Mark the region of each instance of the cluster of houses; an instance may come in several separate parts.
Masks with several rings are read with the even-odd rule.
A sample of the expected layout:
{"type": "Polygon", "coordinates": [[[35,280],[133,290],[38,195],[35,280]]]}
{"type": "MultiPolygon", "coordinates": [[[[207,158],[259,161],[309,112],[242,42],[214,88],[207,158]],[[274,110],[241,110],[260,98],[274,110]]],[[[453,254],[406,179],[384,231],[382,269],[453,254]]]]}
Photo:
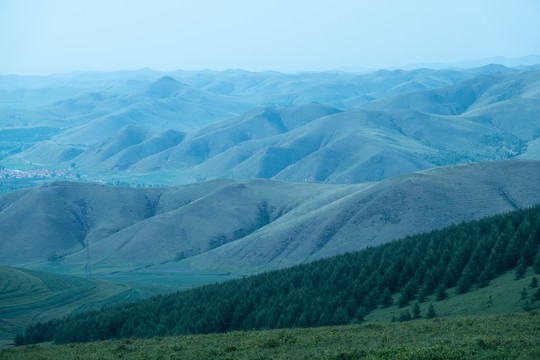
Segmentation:
{"type": "Polygon", "coordinates": [[[71,174],[70,170],[66,169],[47,169],[45,168],[41,169],[27,170],[7,169],[3,168],[5,169],[0,169],[0,176],[5,179],[11,179],[34,178],[64,177],[75,176],[71,174]]]}

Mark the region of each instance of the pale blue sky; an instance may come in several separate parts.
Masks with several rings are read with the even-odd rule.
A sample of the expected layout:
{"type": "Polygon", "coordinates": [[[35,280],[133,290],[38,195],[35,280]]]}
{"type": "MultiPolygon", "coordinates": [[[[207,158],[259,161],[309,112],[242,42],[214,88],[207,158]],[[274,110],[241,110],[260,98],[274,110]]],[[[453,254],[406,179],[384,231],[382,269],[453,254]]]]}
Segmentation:
{"type": "Polygon", "coordinates": [[[217,69],[240,68],[253,71],[272,70],[289,72],[346,68],[392,68],[414,63],[437,62],[447,63],[498,56],[515,57],[540,53],[540,0],[407,0],[356,0],[206,0],[176,1],[154,0],[0,0],[0,74],[44,74],[82,70],[105,71],[149,67],[157,70],[196,69],[217,69]]]}

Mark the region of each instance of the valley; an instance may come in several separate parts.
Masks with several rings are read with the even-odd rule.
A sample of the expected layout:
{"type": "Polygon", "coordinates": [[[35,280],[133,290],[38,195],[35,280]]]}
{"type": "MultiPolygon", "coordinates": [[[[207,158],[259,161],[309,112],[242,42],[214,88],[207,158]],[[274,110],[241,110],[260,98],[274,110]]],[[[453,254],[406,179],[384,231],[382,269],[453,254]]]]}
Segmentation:
{"type": "MultiPolygon", "coordinates": [[[[437,288],[425,273],[412,269],[392,284],[382,269],[347,270],[334,263],[312,285],[330,277],[335,285],[345,282],[357,292],[347,295],[341,287],[307,310],[293,301],[314,292],[302,274],[268,290],[265,285],[249,290],[242,286],[296,271],[313,273],[317,264],[363,256],[396,243],[423,239],[434,231],[451,232],[499,214],[498,227],[507,215],[533,211],[540,202],[540,71],[538,66],[507,67],[493,64],[471,69],[416,69],[360,73],[322,72],[288,74],[270,71],[257,73],[239,70],[159,72],[147,69],[109,73],[70,73],[44,77],[0,76],[0,296],[1,346],[12,344],[17,333],[22,343],[84,341],[123,338],[339,325],[354,323],[383,324],[394,321],[409,321],[418,308],[424,318],[432,304],[438,316],[462,321],[463,316],[487,316],[537,310],[539,302],[529,285],[536,276],[537,241],[523,238],[526,249],[499,251],[506,260],[495,270],[486,270],[481,282],[459,280],[468,276],[444,277],[446,298],[437,300],[437,288]],[[112,313],[110,305],[127,304],[123,309],[166,303],[170,292],[187,306],[172,325],[156,316],[154,322],[133,330],[136,315],[117,324],[104,318],[112,313]],[[47,333],[44,329],[64,326],[58,318],[82,319],[89,314],[100,314],[100,321],[71,337],[71,330],[47,333]],[[357,279],[365,277],[372,291],[363,293],[357,279]],[[214,294],[218,294],[211,311],[203,307],[214,294]],[[289,296],[290,306],[282,306],[279,295],[289,296]],[[221,304],[219,299],[236,299],[236,303],[221,304]],[[186,317],[198,310],[198,321],[186,317]],[[229,289],[225,296],[215,289],[229,289]]],[[[488,258],[494,250],[476,244],[511,244],[525,225],[536,226],[534,214],[522,219],[484,235],[484,229],[448,237],[470,244],[459,271],[464,272],[470,259],[488,258]]],[[[476,318],[480,322],[526,322],[523,314],[505,318],[476,318]]],[[[327,336],[328,332],[357,331],[354,327],[311,329],[327,336]]],[[[478,353],[477,338],[466,346],[469,355],[478,353]]],[[[419,246],[409,244],[395,252],[406,253],[419,246]]],[[[142,308],[135,313],[150,315],[153,310],[142,308]]],[[[249,332],[249,336],[266,337],[272,334],[249,332]]],[[[387,331],[405,331],[399,323],[387,331]]],[[[375,358],[383,350],[365,350],[375,358]]],[[[489,351],[513,354],[496,346],[489,351]]],[[[349,353],[338,350],[334,355],[341,359],[349,353]]],[[[446,249],[460,248],[448,239],[446,249]]],[[[427,327],[439,325],[432,320],[423,320],[427,327]]],[[[381,257],[389,260],[394,251],[381,257]]]]}
{"type": "Polygon", "coordinates": [[[36,79],[12,78],[2,80],[5,96],[0,108],[0,165],[9,170],[66,169],[70,175],[88,181],[120,182],[130,186],[168,185],[217,178],[269,178],[294,182],[356,183],[380,180],[394,176],[444,165],[519,157],[538,158],[535,143],[540,134],[540,126],[537,116],[540,104],[540,72],[533,66],[517,69],[494,64],[479,68],[464,70],[439,70],[379,71],[365,74],[323,73],[282,74],[273,72],[251,73],[242,71],[161,73],[147,70],[106,74],[78,74],[36,79]],[[80,86],[71,90],[74,97],[65,97],[70,91],[60,91],[55,102],[39,103],[39,97],[16,95],[28,91],[32,94],[71,86],[80,86]]]}

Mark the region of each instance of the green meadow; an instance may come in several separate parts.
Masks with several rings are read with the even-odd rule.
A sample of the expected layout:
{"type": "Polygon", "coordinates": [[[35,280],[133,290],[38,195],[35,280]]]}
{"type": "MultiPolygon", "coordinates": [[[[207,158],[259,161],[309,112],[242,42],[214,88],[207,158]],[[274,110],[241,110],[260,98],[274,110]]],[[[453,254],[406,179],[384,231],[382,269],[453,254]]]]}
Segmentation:
{"type": "Polygon", "coordinates": [[[143,339],[129,339],[80,344],[52,345],[48,344],[32,345],[0,351],[0,359],[6,360],[17,359],[45,360],[82,359],[94,360],[117,359],[134,360],[205,359],[255,359],[259,360],[272,359],[497,359],[540,359],[540,312],[527,313],[446,319],[438,318],[397,323],[337,326],[332,327],[289,329],[171,337],[158,337],[143,339]]]}

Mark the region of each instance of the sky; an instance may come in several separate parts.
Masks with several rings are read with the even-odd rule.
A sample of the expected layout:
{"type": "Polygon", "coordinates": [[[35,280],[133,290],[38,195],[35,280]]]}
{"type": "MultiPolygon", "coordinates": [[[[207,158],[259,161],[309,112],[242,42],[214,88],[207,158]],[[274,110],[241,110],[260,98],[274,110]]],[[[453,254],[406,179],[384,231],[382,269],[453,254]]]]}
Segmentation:
{"type": "Polygon", "coordinates": [[[157,70],[245,69],[251,71],[277,70],[282,72],[393,68],[420,63],[449,63],[500,56],[513,58],[529,55],[540,55],[540,0],[370,0],[128,0],[0,0],[0,74],[42,75],[75,71],[108,71],[137,69],[147,67],[157,70]]]}

